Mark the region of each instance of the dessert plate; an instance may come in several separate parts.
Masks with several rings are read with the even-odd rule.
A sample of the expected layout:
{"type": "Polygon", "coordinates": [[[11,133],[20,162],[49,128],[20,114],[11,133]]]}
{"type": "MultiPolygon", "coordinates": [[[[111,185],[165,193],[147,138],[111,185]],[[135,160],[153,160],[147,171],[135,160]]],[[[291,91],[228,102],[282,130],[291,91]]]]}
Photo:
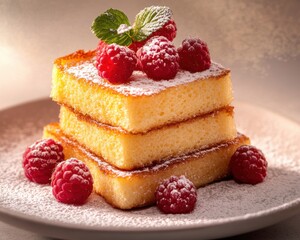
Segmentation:
{"type": "Polygon", "coordinates": [[[202,239],[232,236],[265,227],[283,220],[300,212],[300,151],[299,147],[300,137],[300,126],[293,122],[278,115],[258,107],[243,103],[237,102],[235,110],[238,129],[252,139],[252,144],[257,146],[263,150],[269,162],[268,175],[265,182],[254,186],[238,184],[231,180],[221,181],[198,189],[198,202],[195,210],[192,214],[176,215],[165,215],[160,213],[156,207],[151,207],[129,211],[122,211],[111,207],[99,196],[92,194],[86,204],[82,206],[75,206],[58,203],[52,195],[50,186],[39,185],[26,181],[21,164],[23,151],[27,146],[41,137],[43,126],[52,121],[57,121],[58,107],[48,99],[29,103],[5,110],[0,112],[0,220],[45,236],[67,239],[152,239],[156,237],[162,239],[202,239]]]}

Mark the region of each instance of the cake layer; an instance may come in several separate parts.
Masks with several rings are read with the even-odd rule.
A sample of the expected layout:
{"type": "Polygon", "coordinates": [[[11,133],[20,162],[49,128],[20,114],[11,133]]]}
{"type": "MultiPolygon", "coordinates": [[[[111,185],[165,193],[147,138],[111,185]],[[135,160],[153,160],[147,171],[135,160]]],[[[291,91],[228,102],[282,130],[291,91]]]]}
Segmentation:
{"type": "Polygon", "coordinates": [[[169,159],[163,163],[154,165],[150,167],[129,171],[120,170],[112,166],[99,157],[92,153],[82,146],[76,141],[66,137],[60,129],[58,124],[49,124],[44,129],[44,137],[54,139],[62,144],[64,148],[64,152],[66,159],[73,157],[81,160],[87,164],[92,174],[94,182],[94,188],[95,192],[103,196],[107,202],[115,207],[123,209],[129,209],[149,205],[154,203],[154,192],[160,182],[165,179],[173,175],[184,175],[194,183],[196,187],[199,187],[223,178],[228,175],[228,166],[230,159],[237,147],[241,145],[249,144],[249,139],[245,136],[239,134],[235,139],[212,146],[203,150],[198,150],[192,153],[178,157],[169,159]]]}
{"type": "Polygon", "coordinates": [[[150,79],[143,73],[139,71],[134,71],[131,77],[132,81],[126,84],[114,85],[107,82],[103,79],[99,77],[97,70],[93,64],[95,51],[85,52],[81,50],[67,56],[57,59],[54,64],[53,73],[52,90],[51,95],[54,101],[70,106],[77,111],[90,116],[97,121],[111,125],[121,127],[125,130],[133,133],[150,131],[148,130],[155,128],[174,122],[179,122],[189,118],[213,111],[214,110],[229,105],[233,99],[230,75],[230,71],[213,62],[210,69],[202,72],[192,73],[180,70],[174,79],[161,81],[155,81],[150,79]]]}
{"type": "Polygon", "coordinates": [[[154,162],[158,162],[166,157],[175,156],[199,149],[211,144],[233,139],[236,137],[237,133],[233,116],[233,107],[226,107],[204,115],[179,123],[167,125],[161,128],[152,130],[146,133],[139,133],[135,134],[127,132],[119,128],[109,126],[98,122],[88,117],[76,112],[72,109],[61,105],[60,118],[60,127],[66,135],[70,136],[97,155],[102,157],[111,164],[121,169],[129,170],[149,165],[154,162]]]}

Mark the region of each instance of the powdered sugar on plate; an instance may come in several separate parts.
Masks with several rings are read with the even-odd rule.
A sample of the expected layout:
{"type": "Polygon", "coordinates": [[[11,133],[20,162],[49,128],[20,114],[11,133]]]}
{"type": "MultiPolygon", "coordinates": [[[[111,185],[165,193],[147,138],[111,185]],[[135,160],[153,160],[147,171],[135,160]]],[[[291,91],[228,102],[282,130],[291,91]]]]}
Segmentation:
{"type": "Polygon", "coordinates": [[[195,73],[191,73],[187,71],[181,70],[179,71],[174,79],[158,81],[155,81],[147,77],[146,74],[140,71],[134,71],[131,77],[131,82],[124,84],[114,85],[109,83],[98,75],[98,71],[94,65],[92,61],[83,61],[85,62],[80,62],[73,66],[65,65],[65,72],[73,75],[78,78],[87,80],[100,85],[111,89],[119,93],[124,95],[141,96],[147,96],[151,95],[156,94],[166,89],[171,87],[175,87],[180,85],[189,83],[197,80],[206,79],[209,77],[217,77],[230,70],[225,69],[222,65],[213,62],[210,68],[204,71],[195,73]]]}
{"type": "Polygon", "coordinates": [[[298,146],[300,138],[300,126],[271,112],[250,105],[238,104],[236,108],[237,124],[240,130],[250,136],[253,144],[262,149],[269,162],[268,176],[264,182],[254,186],[250,185],[238,184],[231,180],[223,181],[198,189],[198,200],[195,210],[191,214],[177,215],[165,215],[160,213],[155,206],[131,211],[124,211],[113,208],[98,195],[92,194],[84,206],[75,206],[58,203],[52,195],[50,186],[31,183],[24,176],[22,166],[22,154],[26,147],[41,137],[42,133],[42,127],[49,122],[55,120],[58,113],[56,106],[48,100],[25,105],[8,110],[0,112],[0,159],[1,163],[0,186],[0,210],[17,212],[38,219],[52,222],[56,224],[61,223],[70,224],[74,227],[89,227],[100,231],[105,230],[117,231],[124,230],[160,230],[164,229],[175,230],[182,228],[203,227],[222,224],[233,220],[246,220],[253,217],[258,218],[274,214],[273,208],[277,211],[287,211],[290,207],[300,206],[300,150],[298,146]]]}

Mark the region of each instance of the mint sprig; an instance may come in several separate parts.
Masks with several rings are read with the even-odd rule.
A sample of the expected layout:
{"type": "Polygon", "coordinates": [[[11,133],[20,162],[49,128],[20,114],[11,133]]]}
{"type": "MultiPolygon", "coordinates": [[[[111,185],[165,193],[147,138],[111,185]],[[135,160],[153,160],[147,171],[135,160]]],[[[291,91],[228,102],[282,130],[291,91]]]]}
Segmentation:
{"type": "Polygon", "coordinates": [[[121,45],[128,46],[134,41],[143,41],[154,32],[161,28],[161,27],[171,19],[172,13],[169,7],[162,6],[152,6],[144,9],[137,14],[134,24],[131,26],[127,16],[122,11],[115,9],[110,9],[105,12],[96,18],[93,23],[91,27],[92,32],[100,39],[105,42],[109,44],[114,43],[121,45]]]}
{"type": "Polygon", "coordinates": [[[128,17],[123,12],[116,9],[109,9],[95,19],[91,27],[92,32],[100,39],[109,44],[114,43],[116,43],[120,45],[124,45],[126,46],[131,44],[132,40],[131,38],[132,32],[131,28],[126,28],[126,26],[130,26],[130,23],[128,17]],[[120,32],[120,27],[122,28],[120,32]]]}
{"type": "Polygon", "coordinates": [[[154,32],[159,29],[166,23],[171,19],[172,13],[170,9],[170,8],[163,6],[152,6],[144,9],[140,12],[137,14],[134,25],[133,30],[133,39],[136,41],[140,41],[144,40],[150,35],[154,32]]]}

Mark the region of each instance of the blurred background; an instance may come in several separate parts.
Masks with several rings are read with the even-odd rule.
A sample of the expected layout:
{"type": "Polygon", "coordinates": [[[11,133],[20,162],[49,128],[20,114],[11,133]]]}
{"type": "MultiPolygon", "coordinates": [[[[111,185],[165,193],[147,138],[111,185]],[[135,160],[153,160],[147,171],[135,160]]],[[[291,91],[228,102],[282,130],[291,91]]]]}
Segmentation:
{"type": "Polygon", "coordinates": [[[267,108],[300,122],[300,70],[300,1],[296,0],[284,1],[275,0],[271,1],[220,0],[209,0],[195,1],[189,0],[173,1],[137,0],[117,1],[67,0],[63,1],[55,0],[50,1],[28,0],[0,0],[0,109],[24,102],[49,96],[51,85],[51,72],[54,59],[80,49],[90,50],[96,47],[98,40],[90,31],[91,22],[101,13],[110,8],[116,8],[125,12],[133,24],[135,15],[146,6],[155,5],[167,5],[173,10],[173,14],[178,30],[174,43],[177,47],[185,37],[196,36],[206,41],[210,49],[212,59],[231,69],[234,88],[235,99],[247,102],[267,108]]]}

